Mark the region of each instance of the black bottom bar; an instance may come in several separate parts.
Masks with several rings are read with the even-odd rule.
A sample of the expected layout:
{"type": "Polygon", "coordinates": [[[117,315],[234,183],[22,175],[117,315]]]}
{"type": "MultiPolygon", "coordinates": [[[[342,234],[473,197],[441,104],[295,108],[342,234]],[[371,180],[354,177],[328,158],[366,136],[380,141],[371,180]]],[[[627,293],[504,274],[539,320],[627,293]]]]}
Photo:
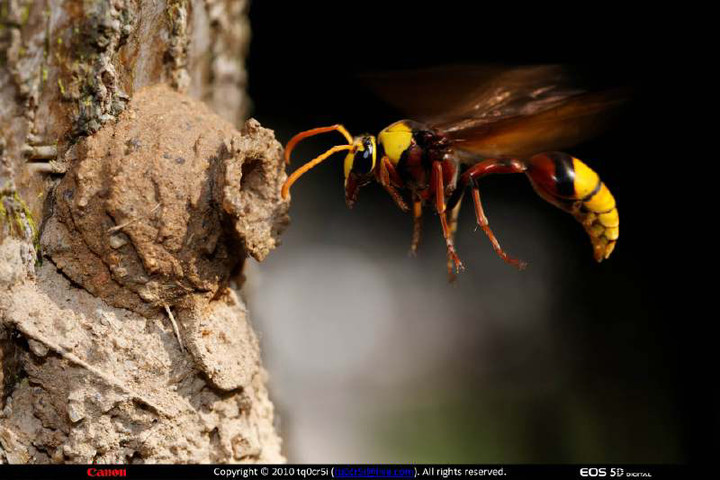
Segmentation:
{"type": "Polygon", "coordinates": [[[404,465],[348,465],[318,465],[281,465],[62,465],[0,465],[0,479],[58,480],[63,479],[171,479],[176,480],[199,479],[294,478],[310,479],[315,478],[444,478],[462,477],[512,479],[680,479],[703,478],[694,476],[688,465],[444,465],[440,464],[404,465]]]}

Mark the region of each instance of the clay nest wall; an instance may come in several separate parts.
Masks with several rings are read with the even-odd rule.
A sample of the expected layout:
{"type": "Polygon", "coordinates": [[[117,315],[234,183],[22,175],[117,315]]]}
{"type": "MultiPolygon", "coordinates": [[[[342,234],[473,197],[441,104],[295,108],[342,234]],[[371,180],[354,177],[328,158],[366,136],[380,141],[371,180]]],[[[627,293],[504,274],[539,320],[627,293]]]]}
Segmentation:
{"type": "Polygon", "coordinates": [[[69,147],[62,159],[66,172],[46,205],[46,219],[40,229],[39,246],[45,256],[36,259],[27,242],[8,234],[0,243],[0,338],[2,393],[0,399],[0,462],[281,462],[280,442],[273,425],[273,408],[267,394],[257,341],[238,291],[243,263],[248,256],[261,261],[279,242],[278,237],[287,224],[288,203],[280,198],[280,187],[286,179],[280,146],[270,131],[249,119],[240,132],[201,103],[162,85],[138,90],[118,118],[69,147]]]}

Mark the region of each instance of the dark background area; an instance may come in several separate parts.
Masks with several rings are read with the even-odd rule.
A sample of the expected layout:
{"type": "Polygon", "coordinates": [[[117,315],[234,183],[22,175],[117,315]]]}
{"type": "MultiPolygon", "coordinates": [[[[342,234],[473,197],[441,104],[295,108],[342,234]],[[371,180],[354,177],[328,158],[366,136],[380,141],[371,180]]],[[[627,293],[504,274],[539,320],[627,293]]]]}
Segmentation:
{"type": "MultiPolygon", "coordinates": [[[[520,6],[487,9],[486,2],[330,3],[255,1],[250,10],[253,34],[248,65],[250,94],[255,105],[252,115],[275,132],[282,144],[298,131],[341,122],[354,134],[378,131],[404,116],[381,101],[358,77],[362,73],[455,64],[508,64],[562,63],[568,65],[581,86],[631,86],[633,98],[603,134],[567,151],[595,168],[617,199],[622,226],[616,250],[608,261],[596,265],[586,235],[571,217],[539,200],[522,175],[493,177],[484,180],[481,189],[489,222],[507,251],[531,263],[527,271],[519,273],[501,264],[480,232],[475,232],[470,210],[465,210],[459,228],[458,249],[468,271],[460,274],[461,287],[439,286],[445,279],[441,234],[436,217],[427,213],[420,259],[405,259],[413,224],[376,185],[362,189],[357,207],[349,212],[344,205],[341,155],[310,172],[293,187],[292,224],[281,248],[270,257],[266,282],[283,275],[283,262],[311,247],[355,249],[382,264],[382,250],[412,263],[415,274],[402,279],[401,289],[421,292],[447,288],[461,314],[436,319],[466,336],[456,355],[439,359],[438,371],[450,372],[444,391],[454,392],[449,399],[418,406],[412,393],[397,416],[416,414],[412,419],[389,418],[376,441],[397,452],[383,457],[350,457],[345,460],[508,462],[687,462],[697,442],[690,426],[699,415],[690,402],[694,394],[687,375],[694,360],[685,323],[672,316],[677,272],[668,252],[674,249],[672,218],[681,218],[670,200],[669,166],[674,160],[666,148],[671,132],[665,98],[670,50],[641,14],[587,10],[574,12],[526,11],[520,6]],[[504,301],[534,302],[532,278],[544,284],[548,293],[537,317],[550,334],[538,334],[533,328],[514,337],[503,330],[503,305],[485,311],[483,318],[497,317],[500,323],[482,323],[473,318],[475,294],[491,288],[512,292],[504,301]],[[446,455],[411,438],[421,435],[463,445],[446,455]],[[473,336],[495,327],[491,353],[485,344],[473,348],[473,336]],[[515,432],[505,440],[479,434],[493,420],[496,432],[515,432]],[[491,363],[491,375],[482,365],[491,363]],[[542,249],[535,244],[544,237],[542,249]]],[[[338,141],[341,136],[332,134],[309,141],[297,149],[290,171],[338,141]]],[[[304,437],[291,437],[286,446],[291,461],[334,461],[319,450],[313,456],[296,453],[304,437]]],[[[295,399],[279,396],[284,429],[293,430],[295,399]]],[[[271,379],[282,378],[282,362],[269,359],[271,379]]],[[[260,330],[272,331],[270,314],[259,314],[260,330]]],[[[270,332],[263,339],[266,356],[274,351],[270,332]]],[[[533,324],[532,304],[519,313],[533,324]]],[[[366,404],[377,400],[370,392],[366,404]]]]}

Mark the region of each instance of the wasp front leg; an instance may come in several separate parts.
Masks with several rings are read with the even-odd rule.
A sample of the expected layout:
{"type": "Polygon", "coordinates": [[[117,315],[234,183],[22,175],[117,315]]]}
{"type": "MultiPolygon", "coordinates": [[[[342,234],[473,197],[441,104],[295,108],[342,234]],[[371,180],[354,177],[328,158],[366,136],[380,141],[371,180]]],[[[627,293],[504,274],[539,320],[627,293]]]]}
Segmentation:
{"type": "Polygon", "coordinates": [[[415,196],[413,200],[413,232],[412,241],[410,249],[410,256],[415,257],[420,241],[421,237],[422,225],[422,199],[416,196],[415,196]]]}
{"type": "Polygon", "coordinates": [[[390,195],[401,210],[405,212],[409,211],[409,208],[400,194],[397,190],[394,185],[400,186],[404,183],[387,156],[383,156],[380,162],[377,180],[390,195]]]}
{"type": "Polygon", "coordinates": [[[443,167],[441,162],[436,161],[433,163],[432,178],[432,184],[434,188],[435,196],[435,202],[436,210],[440,217],[448,255],[448,274],[452,277],[452,264],[457,272],[465,268],[456,253],[453,242],[453,236],[446,217],[445,198],[445,191],[443,177],[443,167]]]}

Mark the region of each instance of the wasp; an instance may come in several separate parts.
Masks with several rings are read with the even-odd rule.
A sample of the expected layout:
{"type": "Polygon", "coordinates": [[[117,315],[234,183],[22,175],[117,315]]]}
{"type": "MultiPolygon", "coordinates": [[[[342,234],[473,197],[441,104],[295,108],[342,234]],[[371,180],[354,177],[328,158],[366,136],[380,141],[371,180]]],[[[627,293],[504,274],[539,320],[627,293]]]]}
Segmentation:
{"type": "Polygon", "coordinates": [[[436,119],[428,121],[400,120],[383,129],[377,136],[367,134],[353,136],[340,124],[308,130],[297,134],[287,143],[284,160],[289,164],[292,151],[301,140],[323,133],[340,132],[347,142],[331,148],[293,172],[282,187],[282,198],[288,198],[291,186],[305,173],[338,152],[347,152],[344,161],[344,183],[346,204],[351,208],[357,200],[358,190],[373,181],[380,184],[402,211],[412,212],[414,224],[410,254],[415,255],[420,241],[423,208],[429,206],[439,217],[447,250],[447,267],[450,278],[464,268],[455,250],[454,239],[461,202],[467,192],[472,198],[477,225],[484,231],[496,253],[506,262],[521,269],[527,264],[506,254],[490,227],[481,202],[480,179],[492,174],[524,174],[538,195],[550,203],[570,213],[581,223],[591,240],[595,259],[599,262],[610,257],[619,236],[619,215],[614,197],[595,171],[578,158],[556,150],[578,142],[597,129],[601,115],[622,99],[617,91],[589,92],[570,87],[560,66],[538,66],[511,69],[498,73],[436,119]]]}

